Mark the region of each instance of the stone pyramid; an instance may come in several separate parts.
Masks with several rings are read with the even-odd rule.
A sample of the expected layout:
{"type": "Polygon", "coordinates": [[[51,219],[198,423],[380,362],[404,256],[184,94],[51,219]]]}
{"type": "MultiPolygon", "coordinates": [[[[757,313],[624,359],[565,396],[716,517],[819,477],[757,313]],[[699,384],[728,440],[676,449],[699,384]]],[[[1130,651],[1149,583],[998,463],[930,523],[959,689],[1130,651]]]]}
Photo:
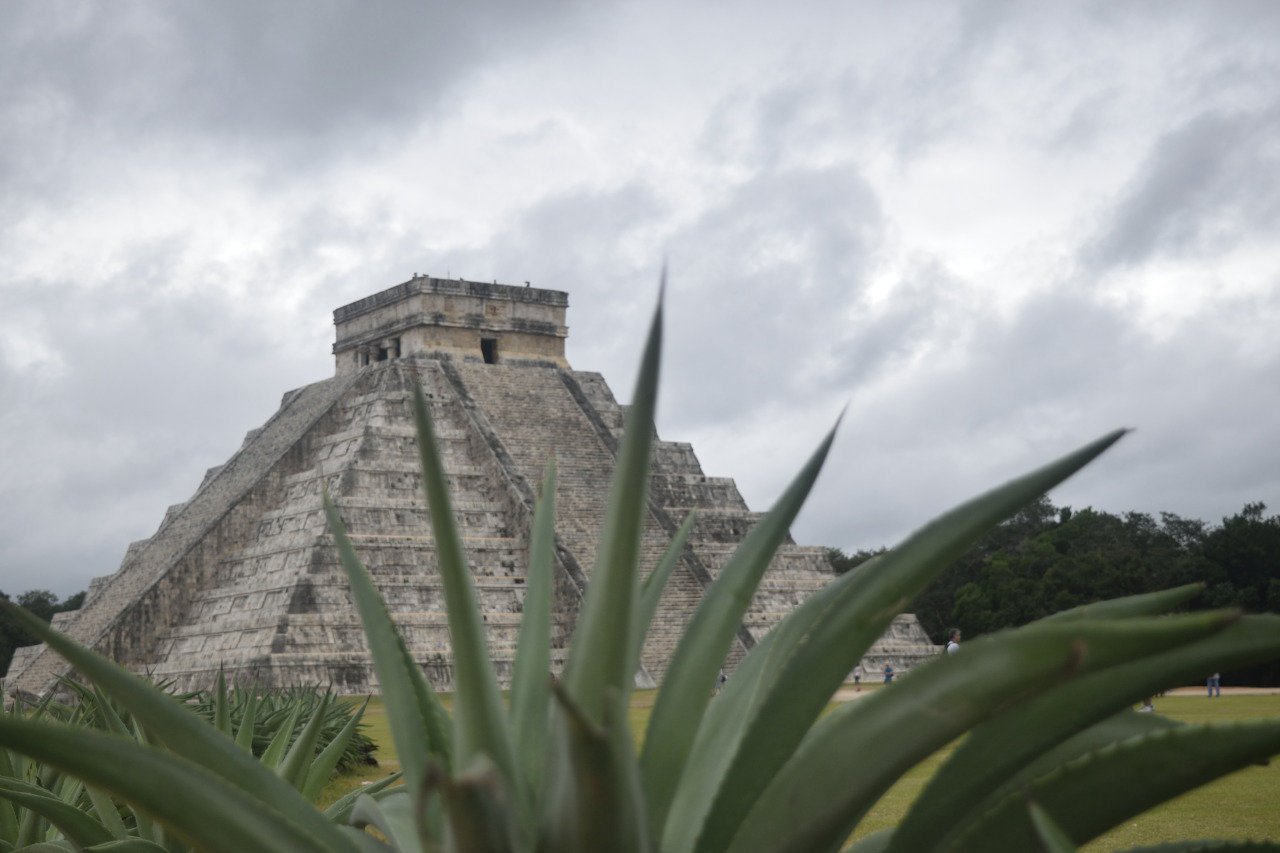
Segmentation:
{"type": "MultiPolygon", "coordinates": [[[[153,537],[131,545],[117,573],[93,582],[83,608],[60,619],[60,628],[84,645],[183,689],[207,688],[220,668],[239,683],[331,685],[343,693],[377,692],[377,681],[321,506],[321,488],[326,485],[415,656],[438,689],[452,686],[449,637],[428,514],[422,492],[410,399],[414,379],[421,382],[432,408],[463,541],[478,590],[496,670],[504,681],[510,670],[522,607],[535,486],[552,451],[558,464],[554,657],[558,668],[588,582],[625,411],[599,374],[572,370],[564,358],[566,292],[417,277],[336,311],[335,377],[286,393],[279,409],[224,465],[211,469],[191,500],[171,508],[153,537]]],[[[679,635],[707,587],[759,514],[749,511],[732,479],[704,475],[690,444],[656,442],[642,565],[652,567],[690,508],[699,508],[698,522],[665,592],[642,656],[641,685],[660,682],[679,635]]],[[[822,548],[799,546],[787,538],[761,584],[726,664],[730,671],[762,634],[832,576],[822,548]]],[[[873,673],[888,661],[899,671],[936,652],[913,616],[901,616],[863,661],[873,673]]],[[[7,692],[43,695],[69,667],[41,645],[19,650],[6,681],[7,692]]]]}

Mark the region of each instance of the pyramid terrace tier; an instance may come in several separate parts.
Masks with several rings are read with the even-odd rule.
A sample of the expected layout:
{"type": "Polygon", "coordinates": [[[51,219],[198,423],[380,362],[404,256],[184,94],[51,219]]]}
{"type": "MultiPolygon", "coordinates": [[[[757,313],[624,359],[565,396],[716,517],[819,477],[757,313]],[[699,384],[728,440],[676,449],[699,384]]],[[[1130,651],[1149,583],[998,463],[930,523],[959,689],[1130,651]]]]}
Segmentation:
{"type": "MultiPolygon", "coordinates": [[[[285,394],[280,408],[225,464],[212,466],[192,498],[171,508],[152,537],[130,545],[118,572],[95,582],[83,608],[67,617],[66,630],[74,639],[128,665],[193,689],[210,685],[220,666],[238,683],[333,685],[351,693],[378,689],[321,501],[329,493],[360,556],[402,628],[411,653],[439,690],[452,686],[449,639],[431,513],[423,495],[412,400],[418,382],[430,409],[459,536],[474,581],[496,673],[506,681],[527,584],[529,539],[535,498],[549,456],[557,459],[552,668],[557,672],[593,572],[621,433],[628,413],[600,374],[571,370],[561,357],[537,357],[537,346],[563,341],[565,296],[557,291],[423,282],[340,308],[349,361],[336,377],[285,394]],[[476,340],[434,350],[382,347],[366,364],[354,364],[359,347],[382,346],[397,324],[433,321],[409,303],[421,295],[451,299],[457,328],[475,332],[476,340]],[[523,354],[511,333],[541,335],[545,339],[523,354]]],[[[644,573],[657,564],[689,509],[700,516],[667,584],[642,651],[638,684],[660,683],[685,627],[739,542],[763,517],[749,510],[732,479],[706,475],[689,443],[659,440],[653,446],[652,478],[642,532],[641,563],[644,573]]],[[[787,537],[772,561],[725,659],[728,671],[780,620],[832,577],[822,549],[796,545],[787,537]]],[[[35,696],[48,691],[69,668],[47,649],[35,647],[16,658],[5,687],[35,696]]],[[[900,668],[938,652],[913,619],[901,619],[873,651],[900,668]]]]}

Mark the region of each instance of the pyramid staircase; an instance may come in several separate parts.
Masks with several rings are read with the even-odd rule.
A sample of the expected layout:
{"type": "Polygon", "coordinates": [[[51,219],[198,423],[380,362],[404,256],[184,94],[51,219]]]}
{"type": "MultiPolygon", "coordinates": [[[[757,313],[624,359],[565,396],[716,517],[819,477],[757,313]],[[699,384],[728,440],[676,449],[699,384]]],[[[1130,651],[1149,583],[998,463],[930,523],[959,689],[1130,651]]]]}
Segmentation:
{"type": "MultiPolygon", "coordinates": [[[[505,684],[510,676],[524,596],[535,487],[552,452],[558,458],[553,670],[559,671],[592,569],[625,414],[600,375],[553,364],[498,364],[437,354],[388,359],[284,395],[280,410],[225,465],[212,469],[190,501],[172,508],[153,538],[131,545],[119,571],[94,583],[82,610],[67,616],[64,630],[79,642],[185,690],[209,687],[220,668],[236,683],[269,685],[322,684],[344,693],[378,692],[378,684],[336,549],[326,527],[321,495],[327,489],[414,656],[438,690],[453,688],[449,634],[436,550],[422,489],[411,399],[413,381],[420,381],[429,402],[465,554],[473,574],[495,671],[505,684]]],[[[642,653],[638,684],[659,683],[691,614],[745,533],[762,517],[747,508],[732,479],[705,476],[689,444],[659,440],[654,445],[648,505],[642,540],[641,570],[652,570],[688,512],[697,509],[697,522],[665,589],[642,653]]],[[[791,610],[832,578],[823,549],[796,545],[789,537],[780,547],[753,600],[725,662],[731,672],[750,647],[791,610]]],[[[891,661],[899,671],[936,652],[912,616],[901,616],[862,662],[871,670],[891,661]]],[[[40,695],[69,667],[41,645],[16,656],[5,690],[40,695]]]]}

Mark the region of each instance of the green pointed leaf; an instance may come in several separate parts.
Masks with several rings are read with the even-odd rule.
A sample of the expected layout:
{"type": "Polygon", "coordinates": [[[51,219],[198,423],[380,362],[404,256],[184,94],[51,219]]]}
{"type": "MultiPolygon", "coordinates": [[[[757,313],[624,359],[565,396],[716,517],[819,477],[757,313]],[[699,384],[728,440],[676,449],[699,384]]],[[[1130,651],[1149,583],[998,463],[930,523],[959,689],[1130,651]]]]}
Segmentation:
{"type": "Polygon", "coordinates": [[[445,595],[454,667],[455,750],[458,766],[465,766],[480,755],[489,755],[511,785],[520,780],[505,711],[488,649],[485,631],[472,577],[460,540],[448,490],[447,476],[440,458],[428,405],[420,385],[415,382],[413,399],[423,479],[435,541],[438,565],[445,595]]]}
{"type": "Polygon", "coordinates": [[[7,800],[0,798],[0,842],[12,844],[17,839],[19,826],[17,815],[13,805],[7,800]]]}
{"type": "Polygon", "coordinates": [[[347,746],[356,733],[369,702],[367,697],[360,708],[352,714],[343,727],[316,758],[307,771],[301,790],[306,799],[314,802],[338,765],[347,746]]]}
{"type": "Polygon", "coordinates": [[[1144,698],[1216,670],[1231,670],[1280,657],[1280,615],[1247,615],[1215,636],[1142,660],[1083,677],[1032,698],[989,723],[976,727],[932,778],[901,822],[893,842],[892,853],[926,853],[940,851],[973,817],[991,806],[982,804],[1027,765],[1058,744],[1144,698]]]}
{"type": "Polygon", "coordinates": [[[236,741],[238,745],[251,753],[253,748],[253,740],[257,723],[258,695],[258,689],[256,681],[253,688],[249,690],[246,698],[244,711],[239,728],[236,733],[236,741]]]}
{"type": "Polygon", "coordinates": [[[664,828],[661,847],[668,853],[717,853],[724,850],[752,804],[791,754],[852,667],[895,617],[937,573],[987,530],[1074,473],[1119,439],[1124,431],[1116,431],[1056,461],[970,501],[934,520],[893,550],[830,583],[784,619],[747,656],[703,718],[664,828]]]}
{"type": "Polygon", "coordinates": [[[1060,766],[1121,741],[1184,725],[1182,722],[1155,713],[1139,712],[1126,708],[1114,716],[1092,726],[1060,743],[1017,772],[995,791],[985,798],[974,811],[979,815],[1007,796],[1023,789],[1037,779],[1047,775],[1060,766]]]}
{"type": "Polygon", "coordinates": [[[417,797],[422,790],[425,774],[425,757],[432,754],[448,769],[452,763],[452,741],[447,714],[419,667],[412,659],[370,575],[355,553],[336,510],[327,494],[323,497],[325,509],[365,632],[384,701],[389,725],[398,755],[406,757],[403,763],[406,783],[412,796],[417,797]],[[420,761],[412,760],[414,756],[423,757],[420,761]]]}
{"type": "MultiPolygon", "coordinates": [[[[398,771],[379,780],[352,791],[335,801],[325,812],[325,816],[336,824],[344,824],[349,823],[350,815],[356,801],[361,796],[371,796],[378,800],[384,791],[403,779],[403,771],[398,771]]],[[[395,791],[385,791],[386,796],[395,791]]]]}
{"type": "Polygon", "coordinates": [[[625,707],[606,699],[604,725],[597,725],[557,683],[552,690],[557,703],[552,725],[560,730],[551,741],[553,753],[548,758],[562,770],[547,776],[536,849],[541,853],[649,853],[652,849],[647,817],[643,814],[635,752],[631,745],[625,707]]]}
{"type": "Polygon", "coordinates": [[[128,833],[113,801],[104,793],[91,786],[86,786],[86,791],[102,824],[114,839],[123,839],[128,837],[128,833]]]}
{"type": "Polygon", "coordinates": [[[847,849],[844,853],[882,853],[887,850],[895,828],[890,827],[871,834],[857,841],[847,849]]]}
{"type": "Polygon", "coordinates": [[[36,812],[27,808],[22,817],[15,847],[23,848],[33,843],[35,839],[46,831],[50,824],[36,812]]]}
{"type": "Polygon", "coordinates": [[[525,776],[521,786],[522,795],[532,800],[532,794],[541,777],[543,754],[549,733],[548,718],[550,701],[551,657],[550,652],[553,599],[554,564],[556,464],[554,454],[548,461],[534,515],[522,618],[513,668],[510,696],[510,714],[514,741],[520,752],[520,763],[525,776]]]}
{"type": "Polygon", "coordinates": [[[105,826],[74,805],[67,803],[40,787],[17,779],[0,778],[0,797],[39,815],[57,828],[69,839],[80,847],[110,841],[114,837],[105,826]]]}
{"type": "MultiPolygon", "coordinates": [[[[325,723],[331,697],[327,693],[322,696],[318,705],[313,711],[302,731],[292,745],[279,767],[280,775],[301,792],[305,784],[308,773],[316,757],[316,747],[325,723]]],[[[301,702],[296,707],[301,707],[301,702]]]]}
{"type": "Polygon", "coordinates": [[[278,729],[260,758],[261,765],[277,771],[281,778],[288,782],[292,782],[284,773],[280,772],[281,762],[292,739],[294,731],[302,710],[302,703],[294,703],[290,709],[288,715],[278,729]]]}
{"type": "Polygon", "coordinates": [[[940,656],[917,666],[901,684],[839,707],[819,721],[751,809],[729,847],[730,853],[760,853],[780,849],[792,835],[812,839],[807,849],[791,845],[788,849],[822,851],[839,844],[877,800],[910,768],[981,721],[1055,683],[1182,645],[1221,629],[1230,615],[1212,612],[1172,618],[1040,623],[982,638],[967,645],[962,655],[940,656]]]}
{"type": "Polygon", "coordinates": [[[835,436],[834,426],[768,514],[749,532],[708,589],[680,639],[667,670],[648,725],[642,762],[647,797],[655,823],[662,826],[710,697],[707,685],[714,683],[758,585],[815,482],[835,436]]]}
{"type": "Polygon", "coordinates": [[[130,739],[132,736],[117,712],[110,702],[95,684],[94,689],[94,700],[103,717],[107,730],[111,732],[130,739]]]}
{"type": "Polygon", "coordinates": [[[328,846],[269,804],[194,763],[165,752],[95,731],[0,717],[0,745],[23,750],[27,755],[98,787],[121,800],[139,805],[188,843],[206,851],[233,853],[274,853],[280,851],[352,850],[355,846],[330,825],[327,829],[340,838],[342,847],[328,846]]]}
{"type": "Polygon", "coordinates": [[[630,650],[628,657],[630,670],[635,673],[639,668],[644,642],[668,580],[683,551],[696,519],[696,510],[691,510],[669,544],[658,564],[643,581],[633,617],[630,650]]]}
{"type": "Polygon", "coordinates": [[[596,725],[603,721],[606,698],[611,688],[623,701],[629,696],[634,680],[634,670],[629,669],[631,622],[638,585],[638,564],[645,519],[648,513],[649,462],[653,436],[662,333],[661,299],[651,324],[614,471],[594,567],[571,642],[563,676],[566,692],[596,725]]]}
{"type": "Polygon", "coordinates": [[[335,853],[352,853],[354,845],[289,785],[186,708],[127,670],[76,643],[15,605],[0,603],[11,618],[66,659],[132,714],[138,737],[148,730],[173,753],[206,768],[256,800],[271,803],[273,808],[335,853]]]}
{"type": "Polygon", "coordinates": [[[1028,812],[1030,820],[1041,843],[1041,849],[1046,853],[1076,853],[1077,848],[1043,808],[1031,801],[1028,805],[1028,812]]]}
{"type": "Polygon", "coordinates": [[[1053,614],[1039,621],[1054,621],[1084,618],[1119,618],[1166,613],[1198,596],[1206,588],[1204,583],[1193,583],[1170,589],[1090,603],[1053,614]]]}
{"type": "Polygon", "coordinates": [[[130,838],[112,841],[86,848],[87,853],[170,853],[166,848],[152,841],[142,838],[130,837],[130,838]]]}
{"type": "MultiPolygon", "coordinates": [[[[1187,726],[1164,730],[1116,744],[1067,765],[1032,784],[1027,794],[1046,808],[1073,843],[1083,844],[1131,817],[1205,783],[1280,752],[1280,719],[1256,722],[1187,726]]],[[[1037,840],[1019,792],[1007,798],[958,838],[953,848],[958,853],[983,853],[995,849],[1015,853],[1037,851],[1037,840]]]]}
{"type": "MultiPolygon", "coordinates": [[[[18,826],[17,814],[11,803],[6,800],[0,799],[0,840],[10,844],[17,840],[18,826]]],[[[26,773],[19,770],[18,766],[25,761],[20,755],[10,753],[8,749],[0,748],[0,779],[22,779],[26,773]]],[[[4,711],[0,708],[0,716],[4,716],[4,711]]]]}
{"type": "Polygon", "coordinates": [[[220,665],[215,684],[214,697],[214,728],[230,737],[232,734],[226,682],[223,668],[220,665]]]}

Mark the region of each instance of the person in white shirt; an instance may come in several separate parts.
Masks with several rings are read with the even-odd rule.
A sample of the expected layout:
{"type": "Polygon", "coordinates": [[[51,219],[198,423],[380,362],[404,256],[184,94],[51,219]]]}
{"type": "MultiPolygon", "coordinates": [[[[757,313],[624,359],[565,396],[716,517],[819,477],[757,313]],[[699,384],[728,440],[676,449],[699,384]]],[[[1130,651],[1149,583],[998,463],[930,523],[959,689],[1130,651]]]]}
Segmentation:
{"type": "Polygon", "coordinates": [[[949,640],[946,646],[946,654],[953,654],[959,651],[960,647],[961,631],[957,628],[953,628],[949,633],[949,640]]]}

